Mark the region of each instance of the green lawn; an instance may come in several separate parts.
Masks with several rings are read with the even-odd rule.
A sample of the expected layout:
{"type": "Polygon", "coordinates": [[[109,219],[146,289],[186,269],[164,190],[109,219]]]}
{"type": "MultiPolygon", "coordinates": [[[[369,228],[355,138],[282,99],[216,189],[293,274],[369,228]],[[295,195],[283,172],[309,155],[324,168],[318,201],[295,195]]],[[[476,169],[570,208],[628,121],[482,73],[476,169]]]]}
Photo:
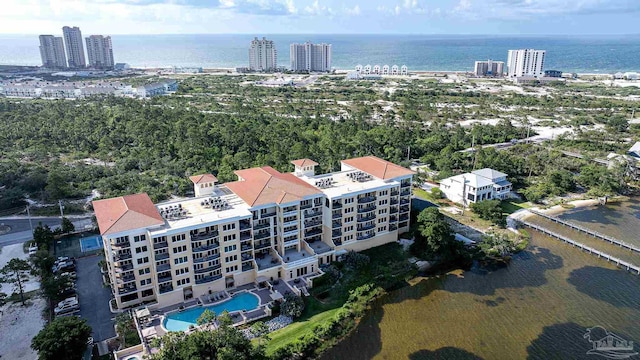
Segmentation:
{"type": "Polygon", "coordinates": [[[413,190],[413,194],[417,197],[427,200],[431,200],[431,194],[430,194],[426,191],[424,189],[418,188],[414,188],[413,190]]]}
{"type": "Polygon", "coordinates": [[[505,200],[501,201],[500,205],[502,208],[503,212],[507,214],[508,215],[522,209],[526,209],[532,207],[532,205],[530,202],[526,202],[522,200],[512,199],[508,199],[510,200],[505,200]]]}
{"type": "MultiPolygon", "coordinates": [[[[266,353],[270,355],[279,348],[312,331],[314,327],[333,318],[333,317],[340,308],[335,308],[315,315],[305,320],[298,321],[282,329],[273,332],[269,334],[270,340],[267,344],[266,349],[266,353]]],[[[253,343],[257,343],[256,339],[253,343]]]]}

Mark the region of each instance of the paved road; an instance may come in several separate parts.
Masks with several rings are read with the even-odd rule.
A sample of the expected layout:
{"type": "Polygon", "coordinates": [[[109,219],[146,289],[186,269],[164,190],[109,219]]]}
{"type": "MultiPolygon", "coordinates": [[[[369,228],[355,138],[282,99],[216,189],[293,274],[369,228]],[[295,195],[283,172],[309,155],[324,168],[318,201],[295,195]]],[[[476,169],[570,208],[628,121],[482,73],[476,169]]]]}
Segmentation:
{"type": "Polygon", "coordinates": [[[92,336],[96,342],[108,339],[116,336],[114,325],[114,319],[115,315],[110,312],[108,301],[111,299],[111,289],[103,286],[102,277],[98,264],[103,257],[97,255],[77,259],[76,267],[77,277],[77,290],[81,317],[87,320],[92,329],[92,336]]]}
{"type": "MultiPolygon", "coordinates": [[[[8,225],[11,229],[7,234],[0,235],[0,246],[4,246],[24,242],[32,239],[32,235],[28,219],[21,217],[10,217],[6,218],[0,218],[0,224],[8,225]]],[[[32,223],[34,228],[40,223],[45,224],[54,229],[61,226],[61,221],[59,217],[32,217],[32,223]]],[[[76,229],[84,229],[86,225],[92,226],[91,217],[69,217],[76,229]]]]}

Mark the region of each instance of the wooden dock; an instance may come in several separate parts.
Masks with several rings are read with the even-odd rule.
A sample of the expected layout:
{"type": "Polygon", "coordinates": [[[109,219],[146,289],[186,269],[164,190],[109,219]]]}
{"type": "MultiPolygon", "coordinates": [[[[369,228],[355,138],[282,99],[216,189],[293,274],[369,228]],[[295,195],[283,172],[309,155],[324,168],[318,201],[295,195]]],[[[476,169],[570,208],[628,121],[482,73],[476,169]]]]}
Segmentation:
{"type": "Polygon", "coordinates": [[[568,227],[604,241],[614,244],[627,249],[633,251],[640,253],[640,248],[609,236],[602,234],[592,230],[571,222],[564,220],[558,218],[535,210],[529,209],[529,212],[568,227]]]}
{"type": "Polygon", "coordinates": [[[615,263],[619,267],[627,270],[632,273],[640,275],[640,266],[635,265],[627,262],[603,252],[597,250],[578,242],[540,226],[527,221],[523,219],[514,219],[519,223],[549,236],[560,240],[589,253],[595,255],[599,258],[603,258],[610,262],[615,263]]]}

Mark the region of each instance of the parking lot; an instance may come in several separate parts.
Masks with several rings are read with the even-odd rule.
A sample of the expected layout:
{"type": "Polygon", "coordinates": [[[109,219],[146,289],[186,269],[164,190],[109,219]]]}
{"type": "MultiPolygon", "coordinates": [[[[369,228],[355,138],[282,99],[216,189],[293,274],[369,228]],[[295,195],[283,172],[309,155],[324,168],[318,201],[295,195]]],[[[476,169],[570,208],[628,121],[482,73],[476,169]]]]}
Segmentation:
{"type": "Polygon", "coordinates": [[[108,301],[111,299],[111,290],[103,285],[102,277],[98,263],[104,257],[97,255],[86,257],[78,258],[76,263],[77,281],[77,291],[81,317],[87,320],[88,324],[92,327],[93,331],[92,336],[95,342],[102,341],[116,336],[114,325],[114,319],[115,315],[110,312],[108,301]]]}

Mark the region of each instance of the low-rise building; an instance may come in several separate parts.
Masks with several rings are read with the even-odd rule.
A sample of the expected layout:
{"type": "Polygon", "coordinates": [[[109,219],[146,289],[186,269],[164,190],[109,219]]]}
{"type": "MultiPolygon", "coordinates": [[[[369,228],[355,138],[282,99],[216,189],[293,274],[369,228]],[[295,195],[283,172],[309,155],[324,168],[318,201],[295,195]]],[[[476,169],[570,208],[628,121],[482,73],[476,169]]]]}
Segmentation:
{"type": "Polygon", "coordinates": [[[131,195],[93,202],[97,221],[104,241],[104,250],[116,308],[122,309],[152,302],[161,307],[174,305],[215,292],[233,289],[243,285],[278,279],[289,281],[321,274],[320,267],[351,250],[358,251],[396,241],[398,234],[409,230],[412,171],[372,156],[343,160],[340,171],[328,174],[315,175],[316,162],[306,159],[293,161],[295,172],[283,174],[268,166],[235,171],[238,181],[220,184],[212,174],[191,176],[196,197],[153,204],[146,194],[131,195]]]}
{"type": "Polygon", "coordinates": [[[163,95],[177,90],[178,85],[176,80],[167,80],[164,81],[143,85],[137,88],[136,92],[139,97],[150,97],[159,95],[163,95]]]}
{"type": "Polygon", "coordinates": [[[488,168],[483,169],[447,178],[440,182],[440,188],[445,196],[452,201],[467,206],[472,203],[488,200],[497,199],[501,200],[509,198],[512,189],[512,185],[507,179],[507,174],[488,168]]]}

